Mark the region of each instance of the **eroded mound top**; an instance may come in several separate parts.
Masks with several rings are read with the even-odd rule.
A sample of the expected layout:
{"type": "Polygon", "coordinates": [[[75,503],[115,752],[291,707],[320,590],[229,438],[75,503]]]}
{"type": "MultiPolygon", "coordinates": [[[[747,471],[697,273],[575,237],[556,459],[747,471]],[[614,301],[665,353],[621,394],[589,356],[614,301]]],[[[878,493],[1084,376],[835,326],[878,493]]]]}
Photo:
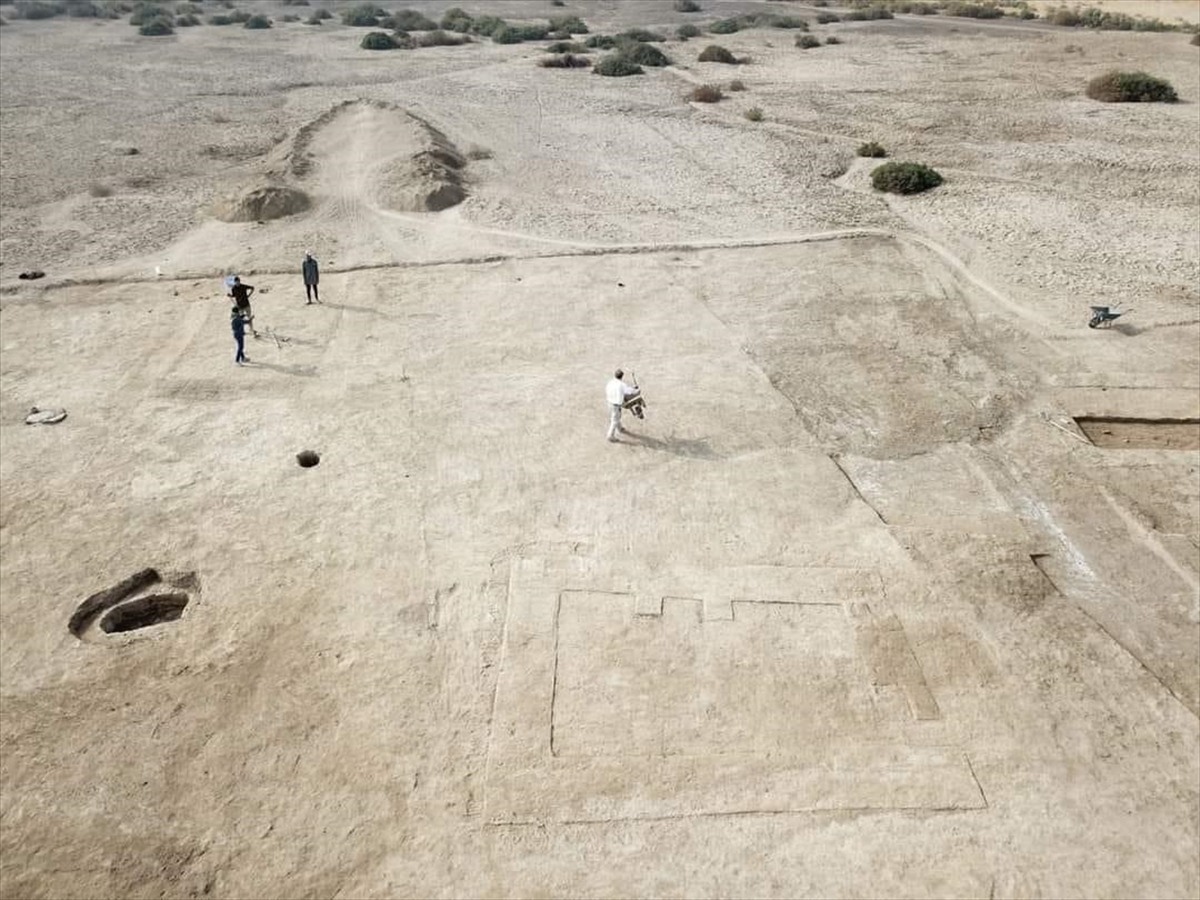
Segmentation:
{"type": "Polygon", "coordinates": [[[268,185],[247,190],[219,201],[214,205],[213,214],[220,220],[228,222],[243,222],[271,220],[293,215],[309,208],[311,204],[309,198],[304,192],[289,187],[268,185]]]}
{"type": "Polygon", "coordinates": [[[335,107],[299,131],[286,160],[290,175],[316,179],[318,192],[342,203],[351,202],[382,209],[410,212],[438,211],[457,204],[466,197],[463,174],[467,160],[444,134],[422,119],[398,107],[375,102],[353,101],[335,107]]]}

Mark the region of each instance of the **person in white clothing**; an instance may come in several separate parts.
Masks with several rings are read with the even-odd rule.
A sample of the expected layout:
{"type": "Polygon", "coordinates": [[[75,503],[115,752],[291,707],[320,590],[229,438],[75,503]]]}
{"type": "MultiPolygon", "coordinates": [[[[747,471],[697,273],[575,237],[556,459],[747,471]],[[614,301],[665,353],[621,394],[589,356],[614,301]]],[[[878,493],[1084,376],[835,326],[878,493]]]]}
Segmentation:
{"type": "Polygon", "coordinates": [[[620,423],[621,423],[622,410],[627,400],[637,395],[639,391],[636,387],[631,387],[623,383],[623,370],[617,368],[613,378],[606,384],[606,397],[610,410],[610,423],[606,438],[611,442],[618,442],[617,434],[625,432],[620,423]]]}

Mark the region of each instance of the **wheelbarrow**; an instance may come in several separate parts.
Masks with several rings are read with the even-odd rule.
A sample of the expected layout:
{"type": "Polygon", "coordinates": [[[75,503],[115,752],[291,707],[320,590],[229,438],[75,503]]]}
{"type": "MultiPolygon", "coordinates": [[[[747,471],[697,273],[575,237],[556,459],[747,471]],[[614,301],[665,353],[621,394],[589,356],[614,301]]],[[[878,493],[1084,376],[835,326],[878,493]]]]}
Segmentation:
{"type": "Polygon", "coordinates": [[[1091,316],[1088,322],[1088,328],[1111,327],[1112,323],[1127,311],[1120,311],[1115,305],[1114,307],[1094,305],[1090,307],[1091,311],[1091,316]]]}

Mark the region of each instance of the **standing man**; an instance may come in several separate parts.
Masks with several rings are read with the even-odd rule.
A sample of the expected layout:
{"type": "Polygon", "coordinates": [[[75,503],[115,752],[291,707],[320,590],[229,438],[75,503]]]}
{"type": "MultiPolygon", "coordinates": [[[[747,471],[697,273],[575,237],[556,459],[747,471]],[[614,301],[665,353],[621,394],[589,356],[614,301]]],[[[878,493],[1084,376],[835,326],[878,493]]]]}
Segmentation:
{"type": "Polygon", "coordinates": [[[253,323],[254,319],[250,302],[250,296],[256,291],[253,286],[241,283],[239,276],[234,276],[229,295],[233,298],[235,311],[249,324],[252,335],[257,337],[257,333],[253,323]]]}
{"type": "Polygon", "coordinates": [[[625,432],[620,423],[622,410],[627,400],[637,395],[639,391],[636,387],[632,387],[625,385],[622,379],[624,374],[622,369],[616,369],[613,378],[606,384],[606,397],[610,410],[610,423],[607,435],[608,442],[619,442],[616,434],[625,432]]]}
{"type": "Polygon", "coordinates": [[[250,361],[244,354],[244,340],[246,319],[235,306],[231,312],[231,325],[233,334],[237,348],[237,352],[235,358],[235,364],[241,365],[250,361]]]}
{"type": "Polygon", "coordinates": [[[319,268],[311,250],[307,250],[302,265],[302,273],[306,291],[307,304],[311,304],[315,301],[320,303],[318,286],[319,280],[319,268]]]}

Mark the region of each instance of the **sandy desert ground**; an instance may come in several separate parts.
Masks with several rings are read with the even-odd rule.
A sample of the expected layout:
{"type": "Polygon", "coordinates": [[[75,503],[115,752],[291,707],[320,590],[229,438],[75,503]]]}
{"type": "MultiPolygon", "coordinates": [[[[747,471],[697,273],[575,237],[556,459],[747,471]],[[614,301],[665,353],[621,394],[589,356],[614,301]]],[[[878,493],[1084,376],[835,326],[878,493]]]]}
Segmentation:
{"type": "MultiPolygon", "coordinates": [[[[270,31],[204,26],[149,40],[124,21],[12,21],[0,30],[0,889],[3,897],[1197,897],[1200,893],[1200,50],[1179,33],[1093,33],[1028,23],[899,16],[895,20],[812,26],[844,43],[801,52],[788,31],[764,28],[662,45],[677,64],[626,80],[536,67],[542,44],[473,44],[379,54],[358,49],[364,29],[277,22],[270,31]],[[908,199],[876,194],[856,145],[869,139],[942,172],[944,185],[908,199]],[[1101,105],[1082,95],[1087,79],[1110,68],[1145,69],[1174,83],[1179,104],[1101,105]],[[637,372],[650,406],[619,446],[605,442],[604,381],[618,364],[637,372]],[[250,366],[236,367],[222,278],[236,271],[258,287],[250,366]],[[244,192],[262,187],[303,193],[309,208],[281,219],[234,221],[244,192]],[[739,78],[748,88],[713,106],[687,102],[691,86],[739,78]],[[321,304],[306,306],[298,267],[308,247],[322,263],[321,304]],[[467,199],[436,213],[419,208],[429,186],[458,181],[467,199]],[[1088,305],[1122,302],[1133,311],[1108,330],[1087,329],[1088,305]],[[150,569],[109,612],[80,604],[150,569]],[[695,60],[710,41],[751,59],[737,68],[695,60]],[[67,409],[60,425],[24,425],[32,406],[67,409]]],[[[814,17],[806,4],[709,1],[693,16],[658,2],[499,2],[463,7],[519,20],[576,12],[597,34],[765,11],[814,17]]],[[[409,2],[436,18],[452,3],[409,2]]]]}

